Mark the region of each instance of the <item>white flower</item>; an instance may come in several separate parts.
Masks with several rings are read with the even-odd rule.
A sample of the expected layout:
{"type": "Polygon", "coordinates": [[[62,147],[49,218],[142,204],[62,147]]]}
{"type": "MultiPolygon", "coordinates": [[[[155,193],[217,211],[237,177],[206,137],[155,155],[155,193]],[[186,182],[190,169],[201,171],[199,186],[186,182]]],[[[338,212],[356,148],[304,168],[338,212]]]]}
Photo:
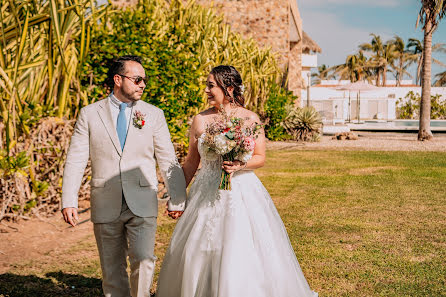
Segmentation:
{"type": "Polygon", "coordinates": [[[200,154],[203,158],[204,159],[210,161],[214,161],[218,159],[219,157],[219,155],[213,150],[204,143],[205,135],[205,133],[203,133],[198,140],[199,144],[198,145],[198,149],[200,154]]]}
{"type": "Polygon", "coordinates": [[[210,148],[205,146],[203,146],[203,150],[202,151],[204,159],[208,160],[209,161],[214,161],[218,159],[219,157],[219,155],[214,151],[210,148]]]}
{"type": "Polygon", "coordinates": [[[236,158],[236,159],[245,163],[249,161],[252,157],[253,155],[253,151],[249,151],[249,152],[240,153],[236,158]]]}
{"type": "Polygon", "coordinates": [[[226,124],[227,127],[229,128],[233,127],[233,123],[230,121],[229,120],[226,124]]]}
{"type": "Polygon", "coordinates": [[[241,91],[241,94],[244,94],[245,88],[246,87],[242,84],[240,87],[241,91]]]}
{"type": "Polygon", "coordinates": [[[235,146],[236,145],[235,141],[229,140],[223,133],[218,135],[217,134],[214,138],[214,140],[216,147],[216,153],[220,155],[223,155],[230,152],[235,146]]]}

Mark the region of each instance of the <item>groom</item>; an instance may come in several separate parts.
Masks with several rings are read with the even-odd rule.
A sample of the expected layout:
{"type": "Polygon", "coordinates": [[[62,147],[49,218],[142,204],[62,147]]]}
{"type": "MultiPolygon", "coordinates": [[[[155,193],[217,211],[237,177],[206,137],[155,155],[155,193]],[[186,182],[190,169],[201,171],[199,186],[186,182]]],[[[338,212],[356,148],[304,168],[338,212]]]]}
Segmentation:
{"type": "Polygon", "coordinates": [[[86,165],[90,157],[92,170],[91,187],[91,219],[94,224],[94,232],[99,252],[103,278],[103,290],[106,297],[138,297],[149,296],[156,258],[154,252],[157,213],[158,209],[156,163],[159,166],[171,198],[168,204],[169,215],[176,218],[185,207],[186,191],[185,180],[181,167],[177,161],[164,115],[162,110],[140,100],[145,87],[146,77],[140,58],[136,56],[123,56],[115,60],[108,73],[109,84],[113,91],[107,98],[82,108],[78,117],[68,152],[64,171],[62,191],[62,212],[66,222],[75,227],[77,219],[78,193],[86,165]],[[127,271],[127,254],[130,262],[130,286],[127,271]]]}

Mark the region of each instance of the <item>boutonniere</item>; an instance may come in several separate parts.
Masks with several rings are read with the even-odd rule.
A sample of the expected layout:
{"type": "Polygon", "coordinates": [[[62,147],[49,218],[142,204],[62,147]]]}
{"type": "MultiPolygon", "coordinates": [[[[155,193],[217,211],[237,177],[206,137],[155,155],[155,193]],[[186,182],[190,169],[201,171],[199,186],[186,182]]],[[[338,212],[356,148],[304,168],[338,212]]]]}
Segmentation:
{"type": "Polygon", "coordinates": [[[133,119],[133,122],[134,126],[140,129],[145,125],[145,117],[146,115],[139,111],[135,111],[133,119]]]}

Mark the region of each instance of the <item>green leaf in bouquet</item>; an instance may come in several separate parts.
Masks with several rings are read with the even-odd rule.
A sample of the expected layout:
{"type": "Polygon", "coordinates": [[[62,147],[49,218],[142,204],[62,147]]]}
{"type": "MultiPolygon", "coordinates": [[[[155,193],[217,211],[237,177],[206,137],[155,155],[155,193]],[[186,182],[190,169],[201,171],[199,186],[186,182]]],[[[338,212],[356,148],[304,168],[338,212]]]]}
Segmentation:
{"type": "Polygon", "coordinates": [[[227,132],[225,135],[228,139],[233,140],[234,140],[234,133],[231,131],[227,132]]]}

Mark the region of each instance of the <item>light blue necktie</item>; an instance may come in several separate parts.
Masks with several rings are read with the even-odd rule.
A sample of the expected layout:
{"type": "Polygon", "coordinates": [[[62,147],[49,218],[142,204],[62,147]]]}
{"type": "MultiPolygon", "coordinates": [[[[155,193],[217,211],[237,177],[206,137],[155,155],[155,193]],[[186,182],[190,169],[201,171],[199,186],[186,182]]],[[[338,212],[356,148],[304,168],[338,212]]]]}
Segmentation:
{"type": "Polygon", "coordinates": [[[117,132],[119,140],[121,145],[121,149],[123,150],[126,139],[127,129],[127,122],[125,114],[125,110],[127,106],[127,103],[121,103],[119,107],[120,110],[118,115],[117,122],[117,132]]]}

